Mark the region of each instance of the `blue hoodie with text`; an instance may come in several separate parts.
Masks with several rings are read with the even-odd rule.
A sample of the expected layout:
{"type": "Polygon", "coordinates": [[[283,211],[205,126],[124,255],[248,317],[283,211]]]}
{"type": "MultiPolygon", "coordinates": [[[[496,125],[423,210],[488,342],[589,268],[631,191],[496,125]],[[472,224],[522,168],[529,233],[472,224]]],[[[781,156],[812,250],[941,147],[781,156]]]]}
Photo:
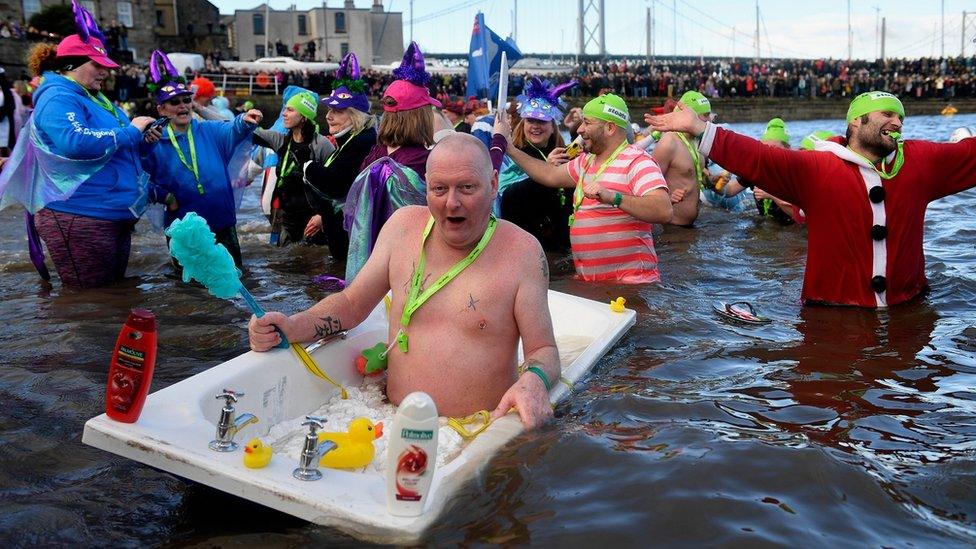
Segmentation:
{"type": "Polygon", "coordinates": [[[41,140],[56,154],[67,158],[89,160],[112,154],[107,163],[84,182],[67,200],[50,202],[45,206],[51,210],[111,221],[129,221],[137,219],[129,209],[138,202],[140,193],[138,182],[141,175],[140,146],[144,143],[141,131],[132,125],[123,111],[114,105],[112,113],[96,103],[79,84],[53,72],[45,72],[43,82],[33,94],[35,109],[32,116],[41,140]]]}
{"type": "Polygon", "coordinates": [[[164,202],[167,194],[174,194],[179,208],[165,213],[165,226],[169,226],[174,219],[180,219],[188,212],[195,212],[206,220],[211,230],[215,232],[236,225],[236,203],[231,182],[229,166],[239,147],[246,145],[249,151],[251,135],[257,126],[244,122],[242,113],[232,121],[191,121],[190,129],[193,133],[199,179],[199,183],[188,165],[192,167],[192,158],[187,134],[173,131],[173,136],[186,164],[180,158],[169,137],[171,126],[165,126],[162,138],[143,158],[144,165],[151,178],[151,201],[164,202]]]}

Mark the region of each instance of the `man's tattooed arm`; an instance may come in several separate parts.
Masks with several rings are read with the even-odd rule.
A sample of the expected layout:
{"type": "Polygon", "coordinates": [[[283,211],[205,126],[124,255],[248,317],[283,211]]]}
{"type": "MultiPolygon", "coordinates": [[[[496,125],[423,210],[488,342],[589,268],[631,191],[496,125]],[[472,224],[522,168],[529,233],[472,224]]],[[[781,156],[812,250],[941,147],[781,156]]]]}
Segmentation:
{"type": "Polygon", "coordinates": [[[544,251],[540,252],[541,269],[544,279],[548,281],[550,274],[548,261],[544,251]]]}
{"type": "Polygon", "coordinates": [[[342,322],[338,317],[328,316],[324,317],[320,317],[314,322],[313,327],[315,331],[315,338],[320,339],[324,337],[330,336],[343,331],[342,322]]]}

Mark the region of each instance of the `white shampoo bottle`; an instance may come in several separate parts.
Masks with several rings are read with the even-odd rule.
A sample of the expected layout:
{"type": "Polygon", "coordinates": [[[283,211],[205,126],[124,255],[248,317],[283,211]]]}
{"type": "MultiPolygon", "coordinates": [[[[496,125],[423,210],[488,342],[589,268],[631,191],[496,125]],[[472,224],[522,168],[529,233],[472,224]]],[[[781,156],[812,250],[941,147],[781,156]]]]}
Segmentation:
{"type": "Polygon", "coordinates": [[[418,516],[422,514],[428,495],[436,464],[437,454],[439,421],[436,405],[428,394],[421,392],[413,392],[406,396],[399,405],[389,435],[387,455],[387,506],[389,514],[397,516],[418,516]]]}

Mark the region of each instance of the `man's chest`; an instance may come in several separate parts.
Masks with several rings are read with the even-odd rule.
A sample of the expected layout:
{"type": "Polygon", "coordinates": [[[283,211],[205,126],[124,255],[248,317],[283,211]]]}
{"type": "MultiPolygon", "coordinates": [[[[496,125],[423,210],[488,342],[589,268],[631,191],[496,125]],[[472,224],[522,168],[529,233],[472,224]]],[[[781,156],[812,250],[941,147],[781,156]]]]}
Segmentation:
{"type": "Polygon", "coordinates": [[[451,265],[426,265],[422,273],[416,272],[416,261],[410,262],[390,271],[393,293],[391,320],[402,323],[405,310],[409,325],[421,324],[442,326],[454,333],[464,332],[477,334],[491,327],[513,324],[514,292],[510,290],[515,281],[506,280],[487,265],[487,261],[479,265],[483,258],[452,276],[451,265]]]}

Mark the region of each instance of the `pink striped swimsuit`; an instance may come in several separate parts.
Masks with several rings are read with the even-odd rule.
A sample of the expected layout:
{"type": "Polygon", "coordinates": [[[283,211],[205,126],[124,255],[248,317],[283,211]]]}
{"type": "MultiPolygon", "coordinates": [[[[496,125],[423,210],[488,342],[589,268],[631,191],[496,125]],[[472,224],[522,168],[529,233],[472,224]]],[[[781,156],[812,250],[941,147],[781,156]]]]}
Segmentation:
{"type": "MultiPolygon", "coordinates": [[[[616,207],[585,198],[575,216],[575,221],[570,230],[570,236],[575,268],[579,277],[586,281],[611,281],[636,284],[660,281],[657,258],[651,233],[651,224],[637,219],[616,207]]],[[[630,145],[621,152],[600,176],[600,184],[608,190],[631,196],[645,196],[660,188],[668,188],[658,164],[642,149],[630,145]]],[[[591,182],[600,167],[596,165],[585,165],[592,155],[581,155],[566,165],[570,176],[578,182],[581,170],[586,169],[584,184],[591,182]]]]}

